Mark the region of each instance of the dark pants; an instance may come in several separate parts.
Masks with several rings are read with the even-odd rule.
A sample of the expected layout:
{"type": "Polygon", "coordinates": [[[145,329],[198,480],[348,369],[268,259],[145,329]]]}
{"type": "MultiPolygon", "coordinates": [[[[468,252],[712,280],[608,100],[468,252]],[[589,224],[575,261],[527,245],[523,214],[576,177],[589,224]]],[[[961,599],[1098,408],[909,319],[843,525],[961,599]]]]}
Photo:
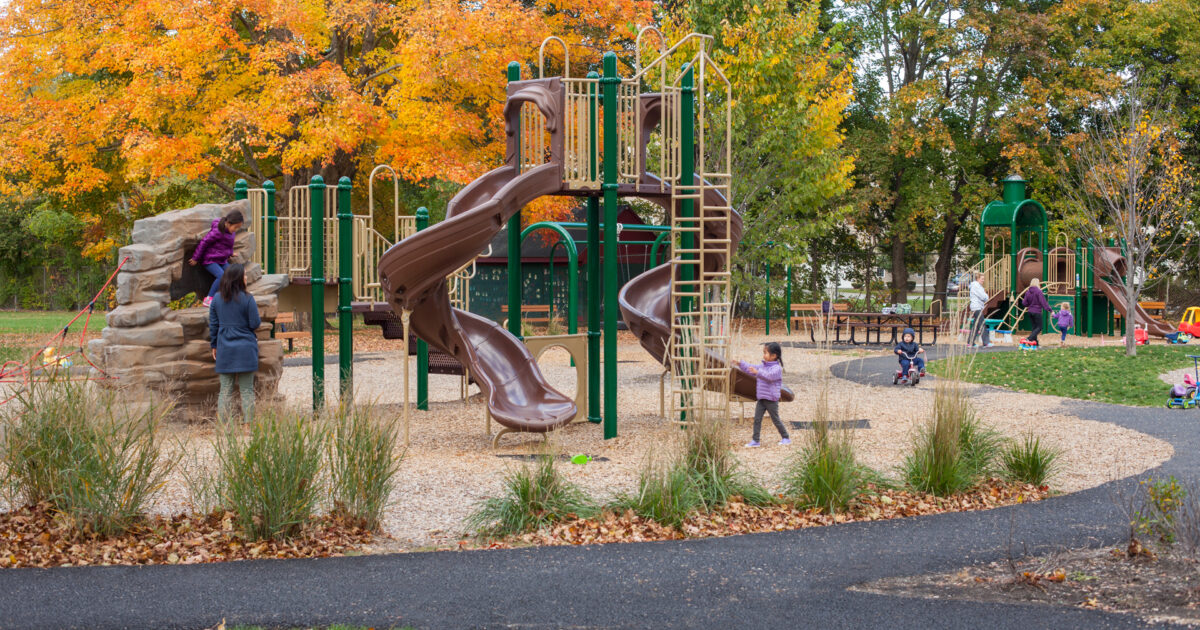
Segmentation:
{"type": "Polygon", "coordinates": [[[1029,315],[1031,326],[1031,333],[1028,338],[1031,341],[1036,342],[1043,327],[1043,313],[1031,313],[1033,312],[1027,314],[1029,315]]]}
{"type": "Polygon", "coordinates": [[[972,322],[970,335],[968,341],[968,345],[973,345],[977,337],[982,333],[982,342],[986,347],[990,342],[990,331],[986,326],[984,310],[974,311],[974,318],[972,322]]]}
{"type": "Polygon", "coordinates": [[[782,438],[789,438],[789,434],[780,419],[778,407],[778,401],[764,400],[758,400],[756,405],[753,429],[753,441],[758,442],[760,438],[761,429],[764,412],[769,413],[772,421],[782,438]]]}
{"type": "MultiPolygon", "coordinates": [[[[902,375],[907,376],[910,365],[910,361],[908,358],[901,356],[899,360],[902,375]]],[[[915,364],[919,373],[924,373],[925,369],[925,362],[924,358],[918,356],[912,359],[911,363],[915,364]]]]}
{"type": "Polygon", "coordinates": [[[209,273],[214,276],[214,280],[208,293],[208,297],[214,297],[218,291],[221,278],[228,263],[223,264],[217,263],[206,263],[204,266],[209,273]]]}

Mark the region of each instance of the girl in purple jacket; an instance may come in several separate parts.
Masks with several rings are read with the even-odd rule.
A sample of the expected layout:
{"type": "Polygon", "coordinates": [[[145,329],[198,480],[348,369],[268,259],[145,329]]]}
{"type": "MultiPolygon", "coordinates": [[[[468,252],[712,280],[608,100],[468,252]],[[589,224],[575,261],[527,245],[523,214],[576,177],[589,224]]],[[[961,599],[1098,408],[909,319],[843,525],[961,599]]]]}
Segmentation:
{"type": "Polygon", "coordinates": [[[745,361],[740,362],[741,369],[757,377],[756,395],[757,399],[752,440],[745,446],[749,448],[759,447],[762,421],[764,412],[769,413],[773,423],[781,436],[780,445],[790,445],[790,437],[780,418],[778,408],[782,383],[782,372],[781,347],[778,342],[770,342],[763,345],[763,362],[759,364],[750,364],[745,361]]]}
{"type": "Polygon", "coordinates": [[[243,214],[237,210],[233,210],[224,217],[213,221],[211,229],[197,245],[189,263],[194,266],[201,265],[215,277],[207,296],[203,301],[204,307],[209,307],[219,288],[221,278],[233,252],[237,232],[244,222],[243,214]]]}

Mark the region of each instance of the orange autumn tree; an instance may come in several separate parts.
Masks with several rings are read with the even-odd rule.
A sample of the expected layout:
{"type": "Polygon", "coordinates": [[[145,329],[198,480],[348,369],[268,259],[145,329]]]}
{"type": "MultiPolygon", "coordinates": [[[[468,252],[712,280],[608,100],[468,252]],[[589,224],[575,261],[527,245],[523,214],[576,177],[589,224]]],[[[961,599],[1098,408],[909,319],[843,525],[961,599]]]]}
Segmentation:
{"type": "Polygon", "coordinates": [[[390,162],[408,182],[440,181],[461,185],[502,162],[504,150],[502,118],[506,64],[522,61],[526,78],[536,71],[537,45],[548,35],[558,35],[572,45],[572,63],[595,64],[605,49],[628,49],[638,25],[651,19],[651,3],[637,0],[524,0],[390,2],[375,0],[213,0],[203,3],[180,0],[11,0],[0,12],[5,39],[0,64],[0,195],[48,200],[84,218],[93,229],[86,244],[94,247],[140,209],[117,202],[133,189],[175,178],[206,182],[231,194],[234,179],[274,180],[281,189],[307,181],[312,174],[364,176],[375,163],[390,162]]]}

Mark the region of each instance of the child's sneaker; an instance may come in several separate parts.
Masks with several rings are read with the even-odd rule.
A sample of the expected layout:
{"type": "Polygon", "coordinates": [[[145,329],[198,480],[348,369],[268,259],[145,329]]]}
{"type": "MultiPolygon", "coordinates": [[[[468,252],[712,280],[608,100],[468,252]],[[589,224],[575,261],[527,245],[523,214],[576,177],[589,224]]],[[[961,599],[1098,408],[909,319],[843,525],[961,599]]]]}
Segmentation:
{"type": "Polygon", "coordinates": [[[919,374],[920,377],[922,378],[926,377],[926,372],[922,370],[919,374]]]}
{"type": "Polygon", "coordinates": [[[994,344],[993,343],[989,343],[983,346],[985,348],[990,348],[994,346],[994,344]]]}
{"type": "Polygon", "coordinates": [[[212,301],[212,297],[211,296],[207,296],[202,300],[202,305],[207,308],[211,306],[212,301]]]}
{"type": "Polygon", "coordinates": [[[761,446],[760,442],[756,440],[752,440],[745,445],[746,448],[757,448],[761,446]]]}
{"type": "Polygon", "coordinates": [[[780,440],[779,445],[782,446],[786,446],[791,444],[791,440],[788,438],[784,438],[780,440]]]}

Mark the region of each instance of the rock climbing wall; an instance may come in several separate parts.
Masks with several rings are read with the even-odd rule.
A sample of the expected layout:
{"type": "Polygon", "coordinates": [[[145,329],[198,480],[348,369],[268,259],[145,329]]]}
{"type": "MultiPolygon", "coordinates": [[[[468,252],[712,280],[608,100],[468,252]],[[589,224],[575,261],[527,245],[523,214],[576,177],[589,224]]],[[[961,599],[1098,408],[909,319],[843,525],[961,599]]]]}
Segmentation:
{"type": "MultiPolygon", "coordinates": [[[[131,244],[119,250],[119,259],[129,258],[116,280],[116,308],[109,312],[100,338],[89,342],[89,355],[114,381],[101,381],[135,395],[175,401],[177,418],[188,420],[212,419],[216,416],[216,397],[219,387],[209,342],[208,309],[203,306],[174,310],[168,304],[191,291],[203,298],[212,280],[207,272],[186,263],[197,243],[210,228],[212,221],[237,208],[249,216],[249,203],[243,200],[228,204],[209,204],[164,213],[134,222],[131,244]]],[[[255,234],[245,231],[238,234],[232,261],[245,264],[246,283],[259,308],[263,323],[258,332],[260,361],[255,383],[260,402],[274,400],[282,371],[283,343],[269,337],[278,308],[278,292],[288,284],[287,274],[264,275],[260,264],[246,262],[252,253],[255,234]]]]}

